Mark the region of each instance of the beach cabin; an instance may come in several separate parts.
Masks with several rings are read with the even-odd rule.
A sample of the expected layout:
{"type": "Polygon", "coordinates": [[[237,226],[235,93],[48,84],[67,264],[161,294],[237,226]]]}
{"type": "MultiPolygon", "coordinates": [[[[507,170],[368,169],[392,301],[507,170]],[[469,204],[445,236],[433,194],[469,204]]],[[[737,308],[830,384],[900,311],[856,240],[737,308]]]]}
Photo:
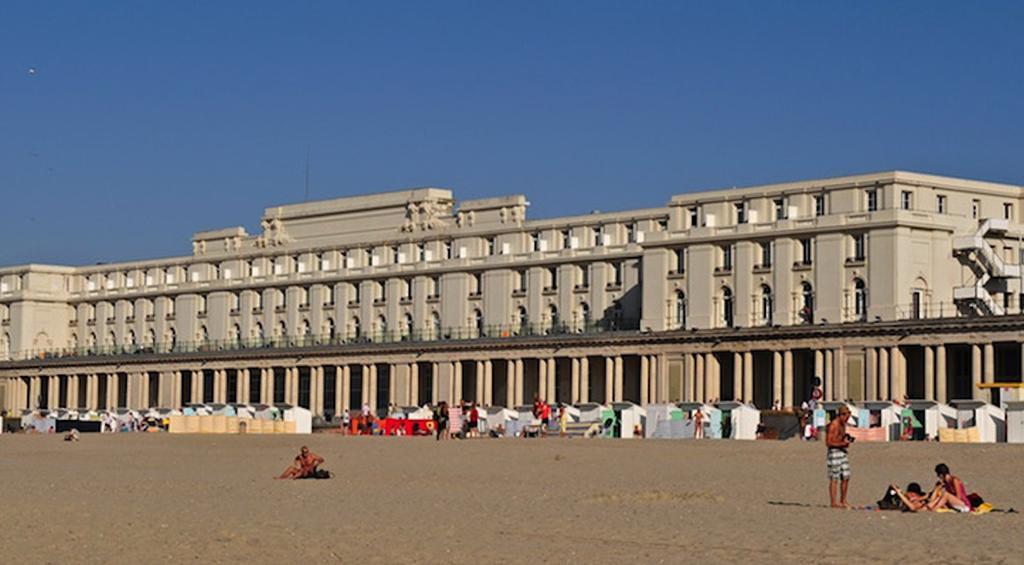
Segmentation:
{"type": "Polygon", "coordinates": [[[1024,443],[1024,401],[1008,401],[1005,403],[1006,425],[1006,441],[1009,443],[1024,443]]]}
{"type": "Polygon", "coordinates": [[[312,412],[305,408],[288,404],[279,404],[275,406],[280,410],[284,424],[283,430],[278,430],[275,424],[275,433],[284,433],[307,434],[312,433],[312,412]]]}
{"type": "Polygon", "coordinates": [[[956,409],[956,429],[969,431],[965,441],[987,443],[1002,442],[1006,441],[1005,427],[1006,423],[1005,411],[997,406],[978,400],[953,400],[950,404],[956,409]],[[970,431],[976,428],[976,432],[970,431]]]}
{"type": "Polygon", "coordinates": [[[919,441],[924,440],[928,441],[937,440],[941,429],[956,427],[956,410],[951,406],[931,400],[909,400],[901,411],[901,437],[911,440],[919,441]],[[909,422],[911,429],[906,428],[909,422]]]}
{"type": "Polygon", "coordinates": [[[683,427],[682,438],[687,439],[693,439],[695,436],[695,422],[694,415],[697,410],[701,411],[703,416],[702,421],[702,426],[704,433],[704,438],[720,437],[716,433],[720,433],[720,422],[721,418],[719,409],[713,405],[696,402],[681,402],[674,405],[681,411],[683,422],[683,427]],[[713,419],[717,424],[717,432],[711,428],[713,419]]]}
{"type": "Polygon", "coordinates": [[[503,433],[504,436],[509,437],[512,435],[511,428],[515,428],[510,423],[518,421],[519,416],[519,412],[514,410],[498,406],[490,406],[486,408],[486,427],[488,432],[494,434],[503,433]]]}
{"type": "Polygon", "coordinates": [[[646,406],[647,416],[647,424],[644,429],[646,438],[679,439],[684,438],[685,420],[683,412],[677,405],[669,403],[663,404],[650,404],[646,406]]]}
{"type": "Polygon", "coordinates": [[[737,439],[752,440],[757,439],[757,431],[760,424],[760,411],[750,405],[734,401],[718,402],[716,407],[720,412],[720,437],[726,439],[737,439]]]}
{"type": "Polygon", "coordinates": [[[635,432],[638,428],[642,437],[646,419],[646,411],[642,407],[630,402],[617,402],[610,405],[615,416],[615,423],[613,429],[613,437],[617,437],[629,439],[635,437],[635,432]]]}
{"type": "Polygon", "coordinates": [[[901,408],[890,401],[865,401],[857,404],[856,418],[857,426],[848,426],[848,432],[859,441],[898,441],[901,426],[900,422],[901,408]]]}

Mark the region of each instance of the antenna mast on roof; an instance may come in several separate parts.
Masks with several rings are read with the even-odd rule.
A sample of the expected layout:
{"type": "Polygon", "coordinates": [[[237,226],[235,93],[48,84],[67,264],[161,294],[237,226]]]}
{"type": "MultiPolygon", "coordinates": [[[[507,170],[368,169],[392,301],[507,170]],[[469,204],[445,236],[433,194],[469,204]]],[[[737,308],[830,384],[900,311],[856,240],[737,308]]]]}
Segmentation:
{"type": "Polygon", "coordinates": [[[308,201],[310,197],[310,145],[307,144],[306,161],[305,166],[304,189],[304,200],[308,201]]]}

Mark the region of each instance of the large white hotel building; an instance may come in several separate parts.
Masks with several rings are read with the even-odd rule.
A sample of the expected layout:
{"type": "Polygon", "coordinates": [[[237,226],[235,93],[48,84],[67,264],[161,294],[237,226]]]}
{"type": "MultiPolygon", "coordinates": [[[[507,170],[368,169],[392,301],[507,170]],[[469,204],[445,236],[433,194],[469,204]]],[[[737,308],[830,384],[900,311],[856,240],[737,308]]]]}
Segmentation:
{"type": "Polygon", "coordinates": [[[178,407],[192,402],[294,403],[329,416],[366,402],[379,408],[466,398],[487,405],[519,405],[537,396],[560,402],[743,400],[762,407],[798,405],[809,396],[813,377],[820,376],[828,400],[989,398],[979,383],[1022,379],[1022,187],[904,172],[881,173],[682,194],[661,207],[530,221],[524,195],[457,202],[449,190],[424,188],[267,208],[257,235],[238,227],[195,233],[190,256],[79,267],[32,264],[0,268],[0,400],[4,409],[178,407]]]}

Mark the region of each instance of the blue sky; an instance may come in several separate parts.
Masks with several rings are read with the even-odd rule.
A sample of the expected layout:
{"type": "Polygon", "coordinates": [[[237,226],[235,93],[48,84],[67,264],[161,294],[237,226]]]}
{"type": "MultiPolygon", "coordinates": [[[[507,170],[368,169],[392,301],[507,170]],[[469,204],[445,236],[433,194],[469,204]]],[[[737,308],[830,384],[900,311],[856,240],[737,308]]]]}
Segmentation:
{"type": "Polygon", "coordinates": [[[265,206],[302,201],[306,146],[312,147],[311,194],[316,199],[417,186],[447,186],[461,199],[515,193],[529,196],[531,218],[662,205],[674,194],[695,190],[899,168],[1024,184],[1021,138],[1024,124],[1024,3],[1016,2],[435,2],[5,2],[0,10],[0,265],[29,262],[82,264],[189,253],[192,232],[239,224],[253,231],[265,206]]]}

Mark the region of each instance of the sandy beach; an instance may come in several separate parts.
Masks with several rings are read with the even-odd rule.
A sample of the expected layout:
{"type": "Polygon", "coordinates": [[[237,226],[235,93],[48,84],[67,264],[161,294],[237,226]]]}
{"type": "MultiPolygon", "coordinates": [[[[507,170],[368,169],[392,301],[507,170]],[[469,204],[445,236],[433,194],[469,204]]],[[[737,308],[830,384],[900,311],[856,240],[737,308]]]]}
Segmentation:
{"type": "MultiPolygon", "coordinates": [[[[5,563],[109,562],[115,559],[138,562],[373,563],[557,563],[571,560],[588,563],[721,561],[888,562],[1019,562],[1024,551],[1021,514],[960,515],[828,510],[823,446],[819,443],[771,442],[608,440],[479,440],[440,442],[416,438],[360,438],[323,434],[305,437],[119,435],[85,435],[79,444],[66,444],[57,436],[0,435],[0,506],[4,525],[0,532],[0,552],[5,563]],[[273,481],[303,442],[324,457],[337,478],[325,481],[273,481]]],[[[874,504],[890,481],[933,483],[932,467],[941,460],[996,507],[1024,509],[1024,447],[1009,445],[867,444],[853,446],[852,504],[874,504]]]]}

